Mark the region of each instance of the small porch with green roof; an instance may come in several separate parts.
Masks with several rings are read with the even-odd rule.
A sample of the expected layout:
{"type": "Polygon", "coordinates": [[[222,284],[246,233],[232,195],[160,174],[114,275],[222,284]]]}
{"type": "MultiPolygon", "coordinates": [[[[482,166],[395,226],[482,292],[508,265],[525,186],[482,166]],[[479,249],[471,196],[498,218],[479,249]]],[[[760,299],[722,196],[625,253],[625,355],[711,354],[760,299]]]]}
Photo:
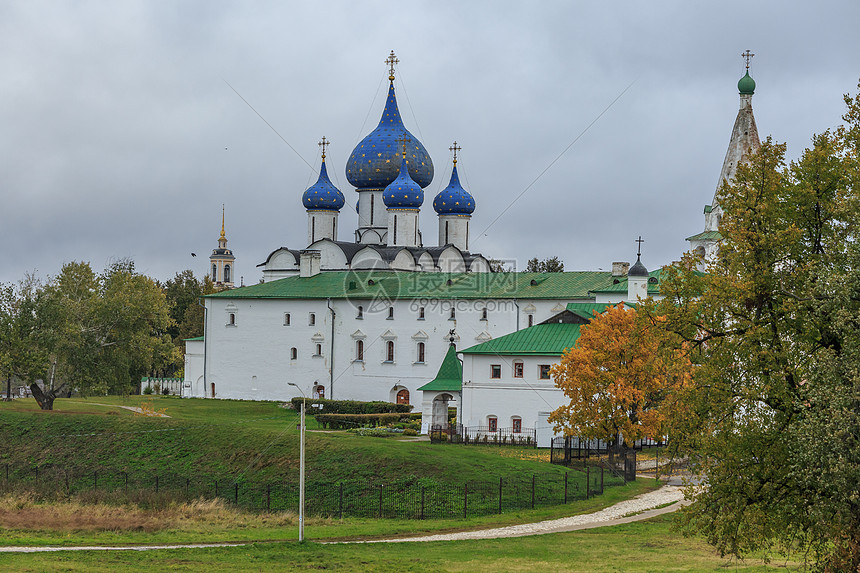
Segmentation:
{"type": "Polygon", "coordinates": [[[435,378],[417,389],[422,392],[422,434],[427,434],[435,426],[448,427],[448,410],[450,401],[456,400],[457,416],[458,421],[461,415],[461,399],[463,369],[462,364],[458,358],[455,345],[451,343],[435,378]]]}

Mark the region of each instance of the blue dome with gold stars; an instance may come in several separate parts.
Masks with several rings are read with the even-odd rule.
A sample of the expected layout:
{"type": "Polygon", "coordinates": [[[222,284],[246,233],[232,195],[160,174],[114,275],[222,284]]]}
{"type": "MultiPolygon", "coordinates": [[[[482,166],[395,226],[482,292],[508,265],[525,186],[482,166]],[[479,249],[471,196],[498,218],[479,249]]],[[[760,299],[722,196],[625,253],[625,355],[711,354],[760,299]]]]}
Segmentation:
{"type": "Polygon", "coordinates": [[[456,163],[453,167],[452,173],[449,185],[436,196],[433,202],[433,207],[436,212],[441,215],[446,214],[471,214],[475,209],[475,202],[471,194],[462,187],[459,180],[456,163]]]}
{"type": "Polygon", "coordinates": [[[421,187],[412,178],[409,171],[406,157],[402,157],[400,171],[398,177],[384,188],[383,200],[387,208],[417,209],[423,204],[424,193],[421,187]]]}
{"type": "Polygon", "coordinates": [[[402,146],[401,139],[406,138],[407,163],[410,177],[422,188],[427,187],[433,179],[434,171],[432,160],[423,145],[404,126],[398,109],[392,80],[383,114],[377,127],[356,146],[346,163],[346,177],[350,184],[358,189],[383,189],[398,177],[402,146]]]}
{"type": "Polygon", "coordinates": [[[331,210],[338,211],[345,205],[345,198],[341,191],[336,188],[331,182],[327,174],[325,157],[323,157],[317,182],[307,189],[302,196],[302,203],[305,208],[309,210],[331,210]]]}

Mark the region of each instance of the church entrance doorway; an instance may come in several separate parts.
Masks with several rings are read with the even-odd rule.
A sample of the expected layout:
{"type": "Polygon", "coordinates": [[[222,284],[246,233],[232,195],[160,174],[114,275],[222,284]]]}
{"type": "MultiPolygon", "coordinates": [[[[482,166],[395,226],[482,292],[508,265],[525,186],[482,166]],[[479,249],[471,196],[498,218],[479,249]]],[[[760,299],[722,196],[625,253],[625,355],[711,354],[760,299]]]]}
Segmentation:
{"type": "Polygon", "coordinates": [[[396,404],[409,404],[410,395],[408,389],[402,389],[397,393],[396,398],[396,404]]]}
{"type": "Polygon", "coordinates": [[[431,427],[442,427],[447,428],[448,424],[448,403],[454,397],[449,394],[441,394],[433,399],[431,422],[431,427]]]}
{"type": "Polygon", "coordinates": [[[214,398],[215,398],[215,383],[211,383],[211,397],[214,398]]]}

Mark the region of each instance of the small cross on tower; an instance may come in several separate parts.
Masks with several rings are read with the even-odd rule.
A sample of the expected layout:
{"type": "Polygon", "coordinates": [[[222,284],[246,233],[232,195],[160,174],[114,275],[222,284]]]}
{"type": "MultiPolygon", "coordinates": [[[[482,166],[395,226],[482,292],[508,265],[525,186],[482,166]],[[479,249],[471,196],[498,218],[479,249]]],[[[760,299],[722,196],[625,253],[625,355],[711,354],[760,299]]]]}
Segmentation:
{"type": "Polygon", "coordinates": [[[453,144],[448,150],[453,152],[453,162],[455,166],[457,163],[457,154],[462,148],[458,146],[457,142],[455,140],[453,144]]]}
{"type": "Polygon", "coordinates": [[[392,81],[394,80],[394,68],[395,64],[399,63],[399,59],[397,59],[393,50],[392,50],[389,55],[385,62],[389,67],[389,80],[392,81]]]}
{"type": "Polygon", "coordinates": [[[326,148],[329,144],[330,146],[330,141],[327,140],[325,136],[323,136],[321,140],[318,144],[319,146],[322,150],[322,160],[325,160],[326,156],[326,148]]]}
{"type": "Polygon", "coordinates": [[[748,49],[743,53],[741,54],[742,58],[746,59],[745,60],[745,64],[747,72],[749,70],[750,62],[751,58],[756,54],[750,53],[752,52],[748,49]]]}
{"type": "Polygon", "coordinates": [[[638,258],[641,257],[641,243],[645,242],[644,241],[640,235],[639,238],[634,242],[638,242],[637,255],[638,258]]]}
{"type": "Polygon", "coordinates": [[[404,158],[406,157],[407,148],[407,144],[410,140],[406,135],[405,132],[401,137],[397,138],[397,142],[401,145],[402,149],[402,153],[404,158]]]}

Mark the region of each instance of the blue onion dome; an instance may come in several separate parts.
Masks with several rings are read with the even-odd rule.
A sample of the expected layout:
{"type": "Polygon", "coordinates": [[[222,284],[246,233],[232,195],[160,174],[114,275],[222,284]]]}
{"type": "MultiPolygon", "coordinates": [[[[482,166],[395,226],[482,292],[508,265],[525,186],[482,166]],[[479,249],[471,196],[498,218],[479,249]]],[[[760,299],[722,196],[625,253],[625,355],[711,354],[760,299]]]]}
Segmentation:
{"type": "Polygon", "coordinates": [[[305,208],[309,210],[329,210],[338,211],[345,205],[345,198],[341,191],[336,188],[331,182],[327,174],[325,159],[323,154],[318,181],[305,191],[302,197],[302,203],[305,208]]]}
{"type": "Polygon", "coordinates": [[[412,178],[409,171],[406,157],[404,153],[401,163],[400,171],[398,177],[384,188],[383,200],[387,208],[417,209],[423,204],[424,193],[421,187],[412,178]]]}
{"type": "Polygon", "coordinates": [[[475,209],[475,202],[471,194],[462,187],[459,180],[456,163],[455,161],[449,185],[436,196],[433,202],[433,208],[439,214],[471,214],[475,209]]]}
{"type": "Polygon", "coordinates": [[[404,126],[398,109],[392,80],[390,85],[386,104],[378,126],[357,145],[350,156],[346,166],[346,177],[350,184],[358,189],[383,189],[398,177],[398,166],[402,144],[398,141],[407,140],[407,162],[410,176],[422,189],[428,186],[433,179],[434,171],[432,160],[423,145],[404,126]]]}

